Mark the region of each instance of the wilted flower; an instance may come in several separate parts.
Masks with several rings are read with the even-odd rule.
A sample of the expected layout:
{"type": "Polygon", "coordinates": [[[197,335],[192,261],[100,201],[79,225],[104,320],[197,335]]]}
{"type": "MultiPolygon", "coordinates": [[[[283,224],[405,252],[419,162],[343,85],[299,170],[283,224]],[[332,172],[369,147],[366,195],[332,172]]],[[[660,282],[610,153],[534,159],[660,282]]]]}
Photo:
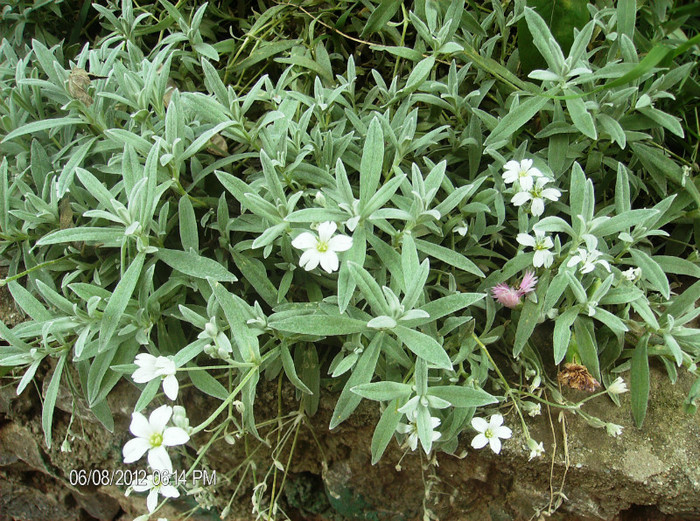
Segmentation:
{"type": "MultiPolygon", "coordinates": [[[[417,410],[413,410],[406,413],[409,424],[399,423],[396,428],[397,432],[409,435],[407,441],[408,445],[412,451],[416,450],[419,439],[418,435],[417,414],[417,410]]],[[[434,430],[440,425],[441,421],[438,417],[430,417],[430,425],[432,432],[431,444],[441,437],[441,433],[434,430]]],[[[426,450],[427,454],[430,450],[429,446],[426,450]]]]}
{"type": "Polygon", "coordinates": [[[155,470],[173,470],[170,458],[165,447],[180,445],[189,441],[189,435],[181,427],[166,427],[173,413],[172,407],[163,405],[152,412],[147,420],[143,414],[137,412],[133,412],[130,430],[136,437],[125,444],[123,448],[124,463],[131,463],[137,461],[148,451],[148,464],[155,470]]]}
{"type": "Polygon", "coordinates": [[[518,181],[521,189],[527,191],[532,189],[534,178],[539,177],[543,175],[537,168],[533,167],[533,160],[529,159],[524,159],[519,162],[514,160],[508,161],[504,166],[505,172],[502,177],[506,184],[510,184],[518,181]]]}
{"type": "Polygon", "coordinates": [[[458,225],[453,228],[453,233],[457,233],[463,237],[465,237],[468,231],[468,227],[466,223],[462,220],[458,225]]]}
{"type": "Polygon", "coordinates": [[[631,282],[633,282],[640,278],[642,270],[638,267],[634,267],[636,268],[630,268],[622,272],[623,277],[631,282]]]}
{"type": "Polygon", "coordinates": [[[547,199],[553,201],[557,201],[561,195],[560,190],[553,188],[544,188],[544,185],[552,181],[545,177],[538,177],[535,182],[535,186],[517,193],[512,197],[511,202],[517,207],[521,206],[531,200],[531,211],[534,216],[540,216],[544,212],[545,204],[544,200],[547,199]]]}
{"type": "Polygon", "coordinates": [[[479,433],[473,439],[471,443],[472,447],[476,449],[480,449],[489,444],[494,453],[499,454],[501,449],[501,442],[499,438],[508,439],[512,436],[512,432],[510,428],[503,426],[503,417],[499,413],[491,416],[489,422],[482,418],[476,417],[472,419],[471,423],[473,428],[479,433]]]}
{"type": "Polygon", "coordinates": [[[624,393],[628,391],[626,384],[622,378],[618,377],[609,385],[607,389],[608,393],[617,395],[624,393]]]}
{"type": "Polygon", "coordinates": [[[300,266],[309,271],[315,268],[320,264],[326,272],[331,273],[339,269],[339,260],[336,252],[344,252],[352,247],[352,238],[348,236],[342,235],[333,236],[338,226],[333,222],[327,221],[322,223],[318,227],[318,237],[310,232],[303,232],[292,241],[292,246],[298,249],[304,250],[299,262],[300,266]]]}
{"type": "Polygon", "coordinates": [[[617,437],[621,435],[622,433],[623,427],[619,425],[611,423],[606,423],[605,426],[608,435],[612,437],[617,437]]]}
{"type": "Polygon", "coordinates": [[[171,358],[162,356],[156,357],[147,353],[136,354],[134,363],[140,367],[131,375],[135,383],[143,383],[148,382],[156,378],[161,378],[163,382],[163,389],[167,397],[172,400],[176,400],[179,388],[178,381],[175,375],[177,370],[174,362],[171,358]]]}
{"type": "Polygon", "coordinates": [[[530,453],[528,461],[532,460],[534,458],[541,456],[545,451],[542,442],[538,443],[530,437],[527,441],[527,445],[531,452],[530,453]]]}
{"type": "Polygon", "coordinates": [[[516,238],[517,242],[524,246],[532,247],[535,250],[533,260],[533,267],[539,267],[543,266],[548,269],[553,263],[553,254],[549,251],[553,246],[553,241],[549,236],[545,236],[545,232],[541,230],[534,230],[535,238],[525,233],[519,233],[516,238]]]}

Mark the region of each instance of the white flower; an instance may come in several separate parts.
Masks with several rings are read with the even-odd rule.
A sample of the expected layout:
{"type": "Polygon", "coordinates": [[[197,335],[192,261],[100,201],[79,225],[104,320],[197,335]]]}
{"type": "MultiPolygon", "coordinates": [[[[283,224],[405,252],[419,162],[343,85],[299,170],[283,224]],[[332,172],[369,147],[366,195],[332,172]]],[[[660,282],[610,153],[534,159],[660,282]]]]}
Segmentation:
{"type": "Polygon", "coordinates": [[[147,476],[145,483],[139,483],[133,486],[133,490],[137,492],[142,492],[149,491],[147,499],[147,506],[149,513],[154,512],[158,504],[158,495],[169,498],[176,498],[180,496],[179,491],[173,486],[161,481],[161,475],[158,473],[147,476]]]}
{"type": "Polygon", "coordinates": [[[619,425],[611,423],[606,423],[605,426],[608,435],[612,437],[617,437],[621,435],[622,433],[623,427],[619,425]]]}
{"type": "Polygon", "coordinates": [[[134,363],[140,367],[131,375],[135,383],[143,383],[148,382],[156,378],[162,378],[163,384],[163,389],[167,397],[172,400],[176,400],[179,388],[178,381],[175,375],[177,370],[175,363],[171,358],[162,356],[156,357],[147,353],[137,354],[134,363]]]}
{"type": "Polygon", "coordinates": [[[544,185],[552,181],[545,177],[538,177],[535,182],[535,186],[527,190],[521,191],[517,193],[512,197],[511,202],[517,207],[521,206],[531,200],[531,213],[535,216],[540,216],[544,212],[545,204],[544,200],[547,199],[553,201],[557,201],[561,195],[560,190],[553,188],[544,188],[544,185]]]}
{"type": "Polygon", "coordinates": [[[624,393],[628,391],[625,381],[621,377],[617,377],[607,388],[608,393],[617,395],[624,393]]]}
{"type": "Polygon", "coordinates": [[[292,246],[298,249],[304,250],[299,262],[300,266],[309,271],[315,268],[320,264],[326,272],[331,273],[339,269],[339,260],[336,252],[342,252],[351,248],[352,244],[352,238],[344,235],[333,236],[337,228],[334,222],[327,221],[322,223],[318,227],[318,237],[309,232],[303,232],[292,241],[292,246]]]}
{"type": "MultiPolygon", "coordinates": [[[[400,433],[405,434],[409,434],[407,442],[412,451],[416,450],[419,439],[418,435],[417,416],[417,410],[411,410],[405,414],[410,424],[399,423],[395,429],[400,433]]],[[[432,432],[431,444],[441,437],[441,433],[434,430],[440,425],[441,421],[438,417],[430,417],[430,425],[432,432]]],[[[429,449],[425,451],[428,453],[429,449]]]]}
{"type": "Polygon", "coordinates": [[[542,177],[543,175],[537,168],[533,167],[533,160],[529,159],[525,159],[520,162],[513,160],[507,162],[504,166],[505,172],[502,177],[506,184],[510,184],[518,181],[521,189],[527,191],[533,188],[533,178],[538,177],[542,177]]]}
{"type": "Polygon", "coordinates": [[[463,237],[465,237],[468,231],[468,227],[466,223],[462,221],[455,227],[451,230],[455,233],[457,233],[463,237]]]}
{"type": "Polygon", "coordinates": [[[500,438],[507,439],[511,437],[512,433],[510,428],[503,426],[503,418],[499,413],[491,416],[489,422],[482,418],[477,417],[472,419],[471,423],[473,428],[480,433],[474,437],[471,443],[472,447],[476,449],[480,449],[489,444],[494,453],[499,454],[501,449],[501,443],[500,438]]]}
{"type": "Polygon", "coordinates": [[[631,282],[635,282],[638,278],[640,278],[642,270],[638,267],[634,267],[636,268],[629,268],[629,269],[622,272],[623,277],[631,282]]]}
{"type": "Polygon", "coordinates": [[[527,445],[531,452],[530,453],[528,461],[540,456],[545,452],[542,442],[538,443],[530,437],[527,441],[527,445]]]}
{"type": "Polygon", "coordinates": [[[585,274],[595,270],[595,264],[600,264],[610,273],[610,265],[606,260],[598,258],[603,254],[599,251],[594,249],[592,250],[587,250],[583,248],[578,248],[578,253],[571,258],[567,263],[567,267],[571,267],[579,264],[583,264],[579,269],[580,273],[585,274]]]}
{"type": "Polygon", "coordinates": [[[153,411],[147,420],[144,415],[138,412],[133,412],[130,431],[137,437],[128,441],[123,448],[124,463],[131,463],[137,461],[148,451],[148,464],[155,470],[173,470],[170,458],[165,447],[180,445],[189,441],[189,435],[181,427],[166,427],[173,413],[172,407],[164,405],[153,411]]]}
{"type": "Polygon", "coordinates": [[[532,247],[535,251],[533,259],[533,263],[534,267],[542,267],[549,268],[553,262],[553,254],[549,251],[553,246],[553,242],[551,238],[545,235],[545,232],[540,230],[534,230],[535,238],[525,233],[519,233],[516,238],[518,243],[524,246],[532,247]]]}
{"type": "Polygon", "coordinates": [[[189,433],[190,429],[189,420],[187,417],[185,408],[181,406],[177,405],[173,407],[172,423],[176,426],[189,433]]]}

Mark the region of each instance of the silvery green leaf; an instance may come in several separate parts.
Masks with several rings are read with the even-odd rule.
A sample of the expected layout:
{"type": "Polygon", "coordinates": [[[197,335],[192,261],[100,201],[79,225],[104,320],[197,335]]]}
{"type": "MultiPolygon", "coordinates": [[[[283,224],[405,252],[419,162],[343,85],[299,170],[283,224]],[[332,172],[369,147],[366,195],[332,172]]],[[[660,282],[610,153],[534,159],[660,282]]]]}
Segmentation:
{"type": "Polygon", "coordinates": [[[472,407],[478,407],[491,404],[498,402],[497,398],[488,393],[482,389],[462,386],[451,385],[449,386],[437,386],[429,387],[427,393],[431,396],[447,401],[455,407],[461,408],[472,407]]]}
{"type": "Polygon", "coordinates": [[[124,311],[133,293],[140,275],[145,259],[145,254],[139,253],[133,260],[119,282],[108,302],[102,317],[100,337],[100,351],[104,350],[120,323],[124,311]]]}
{"type": "Polygon", "coordinates": [[[331,375],[333,378],[337,378],[348,371],[353,368],[359,357],[357,353],[353,352],[348,355],[340,360],[332,370],[331,375]]]}
{"type": "Polygon", "coordinates": [[[280,353],[285,373],[294,386],[306,394],[313,394],[309,387],[298,377],[292,356],[286,343],[282,343],[280,346],[280,353]]]}
{"type": "Polygon", "coordinates": [[[349,417],[359,404],[362,398],[351,391],[352,388],[371,381],[374,374],[377,362],[382,346],[385,333],[378,331],[370,343],[364,350],[343,389],[333,412],[329,427],[332,430],[349,417]]]}
{"type": "Polygon", "coordinates": [[[66,117],[64,118],[45,119],[28,123],[8,133],[0,142],[1,143],[29,134],[34,134],[46,130],[54,130],[66,126],[85,123],[81,118],[70,118],[66,117]]]}
{"type": "Polygon", "coordinates": [[[208,395],[223,401],[229,397],[229,391],[216,379],[206,371],[193,370],[187,372],[190,379],[195,388],[208,395]]]}
{"type": "MultiPolygon", "coordinates": [[[[591,115],[586,108],[583,100],[578,97],[566,99],[566,105],[575,127],[583,134],[592,139],[597,140],[597,133],[594,121],[591,115]]],[[[569,90],[565,90],[565,94],[572,94],[573,92],[569,90]]]]}
{"type": "Polygon", "coordinates": [[[415,239],[416,248],[430,256],[442,261],[450,265],[479,277],[485,277],[485,274],[470,260],[465,256],[451,249],[420,239],[415,239]]]}
{"type": "Polygon", "coordinates": [[[395,400],[387,406],[378,422],[373,435],[371,444],[372,460],[372,465],[376,464],[380,459],[394,435],[395,432],[401,418],[402,414],[398,412],[399,404],[399,400],[395,400]]]}
{"type": "Polygon", "coordinates": [[[361,332],[367,330],[367,322],[344,316],[312,315],[294,316],[280,319],[276,319],[274,314],[269,317],[268,325],[273,329],[288,333],[293,333],[309,335],[330,336],[346,335],[361,332]]]}
{"type": "Polygon", "coordinates": [[[239,297],[230,293],[218,282],[208,278],[208,282],[213,291],[217,301],[223,310],[240,353],[243,359],[248,362],[259,363],[260,357],[259,343],[257,338],[246,323],[247,319],[252,318],[248,305],[239,297]]]}
{"type": "Polygon", "coordinates": [[[542,70],[538,69],[533,71],[528,74],[529,78],[535,79],[543,81],[560,81],[564,79],[559,75],[555,73],[548,70],[542,70]]]}
{"type": "Polygon", "coordinates": [[[401,321],[411,321],[425,319],[429,319],[430,315],[422,309],[411,309],[402,315],[399,319],[401,321]]]}
{"type": "Polygon", "coordinates": [[[352,392],[370,400],[381,401],[387,401],[399,398],[407,397],[411,395],[413,391],[411,385],[397,382],[387,381],[382,381],[358,385],[351,388],[352,392]]]}
{"type": "Polygon", "coordinates": [[[554,363],[559,364],[565,357],[569,347],[571,335],[571,327],[578,315],[579,311],[579,307],[573,307],[568,309],[556,318],[553,336],[554,358],[554,363]]]}
{"type": "Polygon", "coordinates": [[[642,269],[642,277],[649,281],[652,287],[663,295],[665,299],[670,299],[670,287],[665,273],[656,261],[646,253],[636,249],[630,249],[629,252],[634,264],[642,269]]]}
{"type": "Polygon", "coordinates": [[[202,279],[211,278],[212,280],[234,282],[238,279],[219,263],[206,257],[203,257],[192,251],[187,252],[167,249],[159,249],[156,256],[170,267],[187,275],[202,279]]]}
{"type": "Polygon", "coordinates": [[[44,433],[46,445],[50,450],[52,443],[52,431],[54,410],[57,399],[60,386],[60,382],[64,367],[68,357],[65,352],[58,360],[49,384],[46,391],[42,408],[42,426],[44,433]]]}
{"type": "Polygon", "coordinates": [[[535,96],[528,99],[509,112],[500,120],[496,126],[484,141],[484,146],[491,146],[497,149],[500,148],[513,136],[545,106],[549,100],[543,96],[535,96]]]}
{"type": "Polygon", "coordinates": [[[379,184],[382,171],[384,154],[384,135],[379,120],[375,116],[370,124],[365,140],[360,167],[360,202],[362,206],[367,205],[370,200],[377,190],[379,184]]]}
{"type": "Polygon", "coordinates": [[[561,74],[563,73],[564,57],[562,52],[558,44],[551,33],[549,28],[545,22],[536,11],[529,7],[525,7],[524,12],[526,21],[533,38],[533,42],[547,63],[550,69],[555,72],[561,74]]]}
{"type": "Polygon", "coordinates": [[[433,338],[425,334],[398,324],[393,330],[397,337],[415,354],[426,361],[440,368],[451,370],[452,366],[449,357],[441,345],[433,338]]]}
{"type": "Polygon", "coordinates": [[[365,299],[370,305],[376,315],[389,315],[388,305],[381,289],[374,278],[360,265],[351,261],[346,261],[346,264],[352,277],[365,299]]]}
{"type": "Polygon", "coordinates": [[[408,94],[418,89],[426,80],[432,71],[435,64],[435,56],[429,56],[429,57],[422,59],[414,68],[410,74],[403,89],[401,89],[402,94],[408,94]]]}
{"type": "Polygon", "coordinates": [[[381,315],[372,319],[367,323],[367,327],[374,329],[381,330],[385,330],[394,328],[397,324],[396,320],[393,318],[385,315],[381,315]]]}

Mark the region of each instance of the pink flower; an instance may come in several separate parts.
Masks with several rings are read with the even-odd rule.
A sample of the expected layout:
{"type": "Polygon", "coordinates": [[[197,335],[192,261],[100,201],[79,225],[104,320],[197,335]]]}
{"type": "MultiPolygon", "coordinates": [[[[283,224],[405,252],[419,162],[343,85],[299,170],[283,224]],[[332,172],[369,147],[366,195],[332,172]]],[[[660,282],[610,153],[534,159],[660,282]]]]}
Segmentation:
{"type": "Polygon", "coordinates": [[[523,277],[518,290],[519,295],[523,296],[534,291],[536,285],[538,280],[533,271],[527,271],[523,277]]]}
{"type": "Polygon", "coordinates": [[[501,283],[495,286],[491,289],[492,296],[500,303],[506,307],[513,309],[521,303],[521,298],[529,293],[533,292],[537,283],[538,279],[532,271],[527,271],[524,276],[518,288],[513,288],[505,283],[501,283]]]}
{"type": "Polygon", "coordinates": [[[512,288],[505,283],[500,283],[491,289],[493,297],[501,304],[511,309],[517,307],[521,302],[521,295],[518,290],[512,288]]]}

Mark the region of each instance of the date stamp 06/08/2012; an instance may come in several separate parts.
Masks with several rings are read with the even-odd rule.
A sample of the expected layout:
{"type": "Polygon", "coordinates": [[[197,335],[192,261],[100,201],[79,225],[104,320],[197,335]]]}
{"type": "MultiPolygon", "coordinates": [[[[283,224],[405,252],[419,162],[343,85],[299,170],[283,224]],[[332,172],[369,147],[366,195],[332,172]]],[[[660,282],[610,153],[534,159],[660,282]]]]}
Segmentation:
{"type": "Polygon", "coordinates": [[[217,478],[215,470],[193,470],[189,475],[186,471],[166,470],[148,472],[144,469],[72,469],[69,473],[69,481],[72,486],[104,486],[111,485],[129,487],[146,484],[151,480],[156,485],[162,485],[183,486],[189,483],[193,485],[207,486],[216,485],[217,478]]]}

